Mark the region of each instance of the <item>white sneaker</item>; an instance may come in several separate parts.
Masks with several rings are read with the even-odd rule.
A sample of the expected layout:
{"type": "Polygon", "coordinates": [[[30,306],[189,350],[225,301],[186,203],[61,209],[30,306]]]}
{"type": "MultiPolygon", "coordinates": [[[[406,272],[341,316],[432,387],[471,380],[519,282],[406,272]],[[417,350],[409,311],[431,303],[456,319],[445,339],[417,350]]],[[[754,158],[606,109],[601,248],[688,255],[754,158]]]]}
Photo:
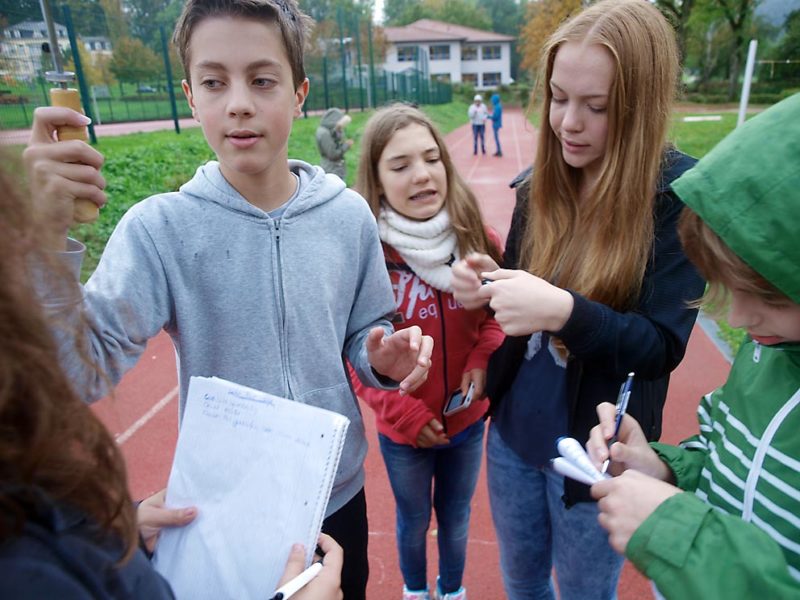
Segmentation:
{"type": "Polygon", "coordinates": [[[462,585],[457,591],[443,594],[439,585],[439,578],[437,578],[436,586],[433,595],[433,600],[467,600],[467,596],[465,588],[462,585]]]}
{"type": "Polygon", "coordinates": [[[429,592],[427,588],[423,590],[415,591],[410,591],[404,584],[403,589],[403,593],[402,600],[431,600],[429,592]]]}

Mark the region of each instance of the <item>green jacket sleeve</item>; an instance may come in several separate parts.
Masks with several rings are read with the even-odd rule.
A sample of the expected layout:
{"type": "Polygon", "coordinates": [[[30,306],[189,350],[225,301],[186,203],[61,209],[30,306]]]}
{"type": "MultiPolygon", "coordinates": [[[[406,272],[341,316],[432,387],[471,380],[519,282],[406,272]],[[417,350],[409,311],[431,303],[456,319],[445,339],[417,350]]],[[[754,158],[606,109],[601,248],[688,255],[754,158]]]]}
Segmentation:
{"type": "Polygon", "coordinates": [[[728,515],[714,509],[691,493],[686,492],[674,496],[665,501],[644,521],[631,538],[626,549],[626,556],[638,569],[653,581],[666,599],[705,600],[744,598],[773,599],[800,598],[800,582],[795,581],[790,574],[782,551],[776,542],[760,529],[736,516],[728,515]]]}
{"type": "MultiPolygon", "coordinates": [[[[673,472],[677,486],[684,490],[693,491],[698,487],[703,466],[707,456],[705,452],[695,449],[690,449],[656,442],[649,444],[659,457],[673,472]]],[[[696,446],[701,436],[695,436],[684,441],[682,445],[696,446]]]]}

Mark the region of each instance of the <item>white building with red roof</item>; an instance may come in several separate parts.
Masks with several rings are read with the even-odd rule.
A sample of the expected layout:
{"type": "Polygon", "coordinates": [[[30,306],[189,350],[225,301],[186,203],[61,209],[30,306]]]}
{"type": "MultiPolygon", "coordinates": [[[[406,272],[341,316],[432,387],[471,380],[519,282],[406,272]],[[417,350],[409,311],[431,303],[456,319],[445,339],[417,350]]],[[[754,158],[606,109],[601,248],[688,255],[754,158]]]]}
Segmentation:
{"type": "Polygon", "coordinates": [[[511,36],[428,19],[422,19],[406,26],[384,28],[384,35],[387,43],[385,69],[391,72],[402,72],[412,68],[418,69],[432,78],[446,82],[471,84],[477,89],[491,89],[511,83],[511,44],[516,39],[511,36]]]}

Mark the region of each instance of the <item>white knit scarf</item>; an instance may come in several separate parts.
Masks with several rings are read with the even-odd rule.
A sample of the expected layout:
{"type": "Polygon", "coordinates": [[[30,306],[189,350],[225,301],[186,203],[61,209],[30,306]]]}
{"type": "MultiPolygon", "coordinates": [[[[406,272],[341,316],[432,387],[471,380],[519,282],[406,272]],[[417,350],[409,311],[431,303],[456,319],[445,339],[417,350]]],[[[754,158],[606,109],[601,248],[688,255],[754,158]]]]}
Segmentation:
{"type": "Polygon", "coordinates": [[[444,292],[452,292],[451,281],[451,267],[459,258],[456,235],[451,225],[449,214],[443,207],[437,215],[424,221],[413,220],[403,216],[384,204],[381,208],[378,219],[379,234],[382,241],[395,249],[416,275],[433,287],[444,292]]]}

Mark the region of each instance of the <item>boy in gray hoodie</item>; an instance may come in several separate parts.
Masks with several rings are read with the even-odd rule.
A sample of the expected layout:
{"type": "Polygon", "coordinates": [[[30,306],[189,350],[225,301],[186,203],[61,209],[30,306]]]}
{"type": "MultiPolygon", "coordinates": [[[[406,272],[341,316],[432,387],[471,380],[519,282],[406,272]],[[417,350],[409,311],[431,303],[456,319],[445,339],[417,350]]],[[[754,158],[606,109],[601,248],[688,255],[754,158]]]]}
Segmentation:
{"type": "MultiPolygon", "coordinates": [[[[86,353],[114,384],[137,362],[149,340],[163,329],[172,337],[178,358],[181,415],[184,409],[190,375],[217,376],[287,398],[339,412],[351,422],[323,528],[343,546],[346,558],[341,583],[346,598],[364,598],[368,571],[363,462],[367,447],[361,415],[343,361],[347,358],[366,385],[410,391],[425,380],[433,342],[416,328],[393,333],[389,318],[396,309],[375,222],[366,202],[336,177],[287,156],[288,137],[308,92],[302,52],[308,18],[298,10],[295,0],[188,0],[173,35],[187,75],[182,89],[218,160],[204,164],[178,192],[154,195],[131,208],[119,223],[80,299],[60,297],[55,290],[42,290],[52,310],[71,311],[86,340],[86,353]]],[[[84,197],[102,206],[105,202],[102,155],[81,141],[52,142],[54,130],[61,125],[84,126],[86,118],[65,108],[39,109],[25,160],[46,243],[78,272],[85,247],[66,236],[75,199],[84,197]]],[[[96,400],[109,390],[82,358],[63,351],[61,359],[80,394],[96,400]]]]}

